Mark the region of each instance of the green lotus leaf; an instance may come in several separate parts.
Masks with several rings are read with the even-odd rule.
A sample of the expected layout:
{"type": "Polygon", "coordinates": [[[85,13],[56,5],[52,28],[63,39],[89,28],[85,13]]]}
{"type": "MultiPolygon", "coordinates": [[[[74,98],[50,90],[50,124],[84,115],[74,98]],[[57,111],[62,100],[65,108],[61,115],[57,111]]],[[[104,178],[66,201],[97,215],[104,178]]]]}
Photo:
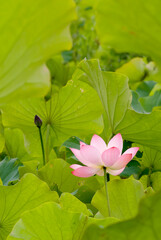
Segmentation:
{"type": "Polygon", "coordinates": [[[88,216],[91,216],[92,214],[87,208],[85,204],[81,202],[81,201],[71,194],[69,193],[62,193],[60,199],[60,206],[65,210],[70,211],[68,212],[82,213],[88,216]]]}
{"type": "Polygon", "coordinates": [[[142,183],[145,189],[150,186],[156,191],[160,190],[161,188],[160,179],[161,181],[161,152],[151,148],[143,146],[143,155],[140,163],[141,163],[143,169],[145,169],[144,171],[145,173],[145,170],[147,175],[143,175],[140,180],[142,183]]]}
{"type": "Polygon", "coordinates": [[[150,187],[151,187],[152,191],[155,191],[153,192],[161,190],[161,172],[159,171],[156,172],[154,172],[149,175],[144,175],[140,178],[140,182],[142,183],[145,190],[150,187]]]}
{"type": "Polygon", "coordinates": [[[81,182],[81,179],[71,174],[71,171],[70,164],[65,161],[66,160],[60,159],[53,159],[55,160],[50,160],[47,164],[38,171],[38,175],[43,181],[47,182],[51,189],[54,189],[56,186],[62,192],[73,192],[77,189],[78,189],[81,182]]]}
{"type": "Polygon", "coordinates": [[[64,61],[62,56],[60,55],[56,55],[58,56],[53,57],[47,61],[47,65],[50,71],[51,75],[52,82],[53,84],[58,86],[61,87],[66,85],[67,81],[71,79],[72,77],[72,75],[76,67],[74,62],[70,62],[66,64],[64,64],[64,61]]]}
{"type": "Polygon", "coordinates": [[[0,63],[0,83],[1,87],[0,92],[0,104],[8,102],[12,99],[24,98],[30,96],[42,96],[48,92],[50,84],[50,77],[48,69],[44,64],[48,58],[55,54],[59,53],[63,50],[71,48],[72,43],[69,31],[69,26],[72,20],[76,19],[75,5],[73,0],[62,0],[62,2],[46,0],[40,0],[39,2],[30,0],[23,2],[23,4],[18,0],[10,0],[7,2],[1,0],[0,14],[1,18],[0,26],[1,32],[0,45],[4,47],[1,48],[0,63]]]}
{"type": "Polygon", "coordinates": [[[155,191],[159,191],[161,188],[161,172],[155,172],[151,174],[150,177],[150,185],[153,189],[155,191]]]}
{"type": "Polygon", "coordinates": [[[7,157],[6,157],[1,161],[0,162],[0,178],[2,179],[3,185],[8,185],[9,182],[14,181],[19,179],[19,174],[18,170],[19,166],[22,166],[22,164],[19,160],[15,158],[16,159],[10,159],[7,157]]]}
{"type": "Polygon", "coordinates": [[[161,171],[161,152],[151,148],[147,147],[144,146],[143,149],[143,154],[141,164],[146,168],[150,168],[154,171],[161,171]]]}
{"type": "Polygon", "coordinates": [[[155,91],[154,90],[156,86],[158,85],[153,82],[154,81],[150,81],[148,82],[144,82],[140,84],[136,90],[137,91],[132,91],[132,95],[133,97],[132,102],[132,106],[135,111],[141,113],[151,113],[154,107],[158,107],[161,106],[161,98],[160,96],[161,90],[157,90],[155,91]],[[151,94],[153,91],[155,92],[154,93],[155,94],[151,94]]]}
{"type": "Polygon", "coordinates": [[[55,239],[56,240],[69,240],[73,239],[75,240],[79,240],[84,230],[85,225],[88,219],[86,215],[79,213],[69,212],[61,208],[58,204],[54,203],[46,203],[30,211],[26,212],[16,224],[13,229],[8,239],[9,240],[17,239],[22,240],[51,240],[55,239]]]}
{"type": "Polygon", "coordinates": [[[143,107],[140,102],[139,94],[135,91],[132,91],[132,100],[131,105],[134,110],[139,113],[145,113],[145,111],[143,107]]]}
{"type": "Polygon", "coordinates": [[[160,150],[161,146],[161,120],[161,111],[158,109],[154,109],[153,113],[147,114],[140,114],[136,112],[130,108],[131,98],[131,94],[128,85],[128,80],[125,76],[118,73],[105,72],[101,71],[100,65],[98,60],[83,60],[78,66],[78,70],[75,72],[74,77],[75,81],[79,79],[86,82],[92,86],[96,90],[104,108],[104,123],[105,127],[104,129],[103,138],[108,141],[112,135],[117,133],[121,133],[124,139],[130,141],[147,146],[160,150]]]}
{"type": "Polygon", "coordinates": [[[161,116],[161,112],[159,109],[155,109],[149,114],[140,114],[130,109],[128,109],[126,113],[122,122],[120,122],[116,129],[116,133],[119,132],[123,135],[125,139],[145,146],[148,146],[155,149],[159,151],[161,146],[161,140],[160,142],[161,134],[161,120],[160,122],[161,116]]]}
{"type": "Polygon", "coordinates": [[[116,223],[106,228],[102,228],[102,226],[92,225],[87,228],[82,239],[82,240],[86,240],[88,239],[93,240],[97,239],[98,240],[105,240],[103,239],[113,240],[117,239],[122,240],[140,240],[144,239],[149,240],[153,240],[160,239],[161,229],[160,230],[161,214],[161,191],[157,192],[159,193],[153,194],[153,195],[143,199],[140,204],[139,210],[137,216],[129,220],[124,221],[122,222],[116,223]]]}
{"type": "Polygon", "coordinates": [[[71,136],[77,136],[81,138],[85,135],[96,133],[100,133],[103,128],[103,123],[101,115],[103,110],[102,109],[101,103],[97,95],[93,89],[84,83],[74,83],[73,81],[69,81],[67,85],[61,89],[60,89],[59,93],[53,95],[53,99],[46,102],[44,99],[30,99],[17,102],[12,104],[6,105],[2,108],[3,120],[3,125],[6,127],[16,128],[20,128],[25,135],[26,139],[28,143],[28,148],[29,154],[32,154],[32,157],[37,157],[42,158],[41,146],[39,138],[39,132],[37,128],[34,123],[34,118],[36,114],[41,118],[43,123],[42,128],[42,132],[45,146],[46,158],[48,158],[50,151],[53,146],[59,146],[67,139],[71,136]]]}
{"type": "Polygon", "coordinates": [[[54,240],[52,239],[61,240],[69,240],[73,239],[76,240],[80,240],[83,233],[85,229],[89,226],[94,223],[100,226],[105,227],[114,223],[118,220],[113,218],[98,219],[90,218],[82,213],[78,213],[79,209],[79,203],[78,206],[78,211],[76,208],[76,212],[68,211],[59,205],[55,203],[45,203],[38,207],[33,210],[24,213],[20,220],[17,222],[7,240],[17,240],[15,239],[24,240],[29,240],[27,239],[36,240],[54,240]]]}
{"type": "Polygon", "coordinates": [[[77,137],[73,136],[74,137],[71,137],[64,142],[63,145],[64,146],[67,148],[71,148],[80,149],[80,141],[83,141],[77,137]]]}
{"type": "Polygon", "coordinates": [[[31,161],[23,162],[23,166],[20,166],[19,169],[18,168],[20,178],[21,178],[27,173],[31,173],[37,176],[38,174],[38,168],[40,164],[39,161],[35,160],[29,160],[31,161]]]}
{"type": "Polygon", "coordinates": [[[116,72],[121,73],[127,76],[128,76],[129,80],[129,83],[134,83],[132,84],[139,82],[143,80],[146,72],[146,63],[142,58],[136,57],[138,58],[133,58],[133,59],[116,70],[116,72]]]}
{"type": "Polygon", "coordinates": [[[153,108],[159,106],[161,106],[161,89],[160,91],[156,91],[153,96],[149,96],[142,98],[139,99],[140,102],[146,113],[148,113],[152,112],[153,108]]]}
{"type": "Polygon", "coordinates": [[[30,160],[32,159],[27,150],[25,146],[25,141],[23,133],[20,129],[10,129],[6,128],[4,131],[5,143],[5,147],[7,155],[11,157],[12,158],[18,158],[21,162],[30,160]]]}
{"type": "Polygon", "coordinates": [[[5,240],[7,236],[11,231],[13,227],[17,220],[21,217],[22,213],[30,209],[32,209],[48,201],[58,201],[58,196],[56,192],[51,192],[48,187],[47,184],[42,181],[32,174],[26,174],[16,185],[7,187],[8,186],[0,186],[0,207],[1,205],[0,212],[0,238],[1,240],[5,240]]]}
{"type": "Polygon", "coordinates": [[[95,176],[93,176],[89,178],[84,178],[82,183],[84,183],[79,188],[75,194],[75,196],[83,202],[87,204],[90,204],[93,197],[97,190],[101,188],[101,187],[105,185],[104,184],[103,178],[97,175],[95,176]]]}
{"type": "Polygon", "coordinates": [[[95,60],[84,60],[78,64],[78,70],[75,72],[73,77],[75,80],[79,79],[86,82],[90,85],[96,90],[104,108],[104,113],[105,111],[104,118],[105,128],[104,130],[106,139],[110,138],[115,131],[115,130],[117,126],[122,120],[123,119],[128,107],[129,107],[131,99],[131,93],[128,86],[128,79],[127,77],[123,75],[118,73],[108,72],[101,71],[100,65],[99,64],[99,60],[93,59],[95,60]]]}
{"type": "MultiPolygon", "coordinates": [[[[136,90],[136,91],[139,95],[139,97],[145,97],[151,95],[152,95],[153,90],[158,84],[157,85],[155,81],[144,81],[140,83],[136,90]]],[[[159,90],[161,89],[156,89],[159,90]]]]}
{"type": "MultiPolygon", "coordinates": [[[[144,195],[144,189],[142,185],[139,181],[132,179],[128,179],[124,180],[113,180],[109,182],[108,183],[108,190],[111,213],[111,216],[120,219],[127,219],[132,217],[136,215],[138,208],[138,204],[140,200],[144,195]]],[[[105,192],[105,188],[104,187],[97,191],[92,200],[92,205],[98,209],[103,216],[107,217],[108,215],[107,201],[105,192]]]]}
{"type": "Polygon", "coordinates": [[[160,37],[161,27],[160,23],[161,19],[160,10],[161,4],[160,0],[154,0],[153,4],[150,0],[145,1],[143,0],[128,0],[130,1],[124,0],[117,1],[111,0],[99,0],[96,9],[96,26],[98,34],[100,38],[101,44],[105,47],[111,46],[121,52],[133,52],[145,54],[152,57],[160,66],[161,64],[161,53],[160,55],[161,42],[160,37]]]}

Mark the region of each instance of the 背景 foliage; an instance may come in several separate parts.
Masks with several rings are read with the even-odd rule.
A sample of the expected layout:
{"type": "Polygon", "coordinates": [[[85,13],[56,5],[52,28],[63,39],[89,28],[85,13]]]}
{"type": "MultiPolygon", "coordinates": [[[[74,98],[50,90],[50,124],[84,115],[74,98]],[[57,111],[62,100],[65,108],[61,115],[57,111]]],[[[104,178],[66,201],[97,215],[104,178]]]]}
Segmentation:
{"type": "Polygon", "coordinates": [[[130,1],[124,0],[119,1],[109,0],[100,0],[96,6],[96,15],[97,31],[101,42],[103,46],[111,46],[122,52],[125,51],[131,52],[142,53],[153,58],[158,64],[160,66],[161,62],[160,47],[160,36],[161,24],[160,26],[161,19],[159,11],[161,4],[159,0],[155,0],[152,5],[150,0],[145,1],[143,0],[130,1]]]}
{"type": "Polygon", "coordinates": [[[18,168],[23,165],[22,164],[17,158],[10,159],[9,157],[5,157],[1,162],[0,160],[0,177],[2,181],[4,186],[6,186],[12,181],[18,180],[19,179],[19,175],[18,168]]]}
{"type": "Polygon", "coordinates": [[[161,60],[160,49],[160,37],[161,21],[159,10],[161,5],[159,1],[125,0],[116,1],[112,0],[64,0],[30,1],[10,0],[6,2],[0,0],[1,33],[0,78],[0,240],[29,240],[46,240],[50,239],[61,240],[93,240],[116,239],[123,240],[160,239],[161,201],[161,104],[160,96],[161,86],[159,82],[161,60]],[[109,176],[107,185],[111,212],[109,217],[103,177],[98,175],[87,178],[77,177],[71,174],[70,164],[81,164],[69,148],[80,149],[80,141],[89,144],[93,134],[99,134],[107,143],[116,133],[121,133],[124,141],[123,152],[130,147],[139,147],[137,154],[133,160],[129,162],[124,171],[118,176],[109,176]],[[41,129],[45,152],[45,165],[43,161],[39,131],[34,122],[35,114],[43,120],[41,129]]]}
{"type": "Polygon", "coordinates": [[[30,0],[22,2],[18,0],[10,0],[9,2],[1,1],[1,7],[0,11],[1,21],[0,26],[1,32],[0,45],[4,47],[1,48],[0,65],[0,83],[1,87],[0,92],[0,104],[7,102],[12,99],[33,96],[42,96],[49,91],[50,79],[49,72],[44,63],[51,56],[71,47],[71,39],[69,31],[69,25],[72,20],[76,19],[75,6],[74,2],[71,0],[64,0],[60,2],[48,0],[46,1],[42,0],[38,2],[34,2],[30,0]],[[62,4],[64,8],[60,8],[62,4]]]}

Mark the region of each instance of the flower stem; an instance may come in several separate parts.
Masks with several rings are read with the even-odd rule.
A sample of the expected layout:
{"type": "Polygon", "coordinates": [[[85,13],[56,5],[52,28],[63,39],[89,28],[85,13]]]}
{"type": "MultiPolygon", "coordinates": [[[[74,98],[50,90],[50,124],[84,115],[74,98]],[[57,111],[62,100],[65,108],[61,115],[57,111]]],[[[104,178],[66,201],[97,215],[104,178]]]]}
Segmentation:
{"type": "Polygon", "coordinates": [[[46,136],[46,140],[45,153],[45,157],[47,163],[49,160],[49,144],[50,130],[50,124],[47,125],[46,136]]]}
{"type": "Polygon", "coordinates": [[[105,188],[107,203],[107,205],[109,217],[111,216],[110,207],[109,198],[107,184],[107,176],[106,169],[104,166],[103,170],[104,168],[104,178],[105,188]]]}
{"type": "Polygon", "coordinates": [[[149,172],[147,180],[147,187],[150,187],[151,185],[151,177],[152,171],[152,167],[150,167],[149,170],[149,172]]]}
{"type": "Polygon", "coordinates": [[[43,165],[45,165],[45,154],[43,141],[41,129],[41,127],[37,128],[39,129],[39,132],[41,144],[43,159],[43,165]]]}
{"type": "Polygon", "coordinates": [[[110,181],[110,174],[109,173],[105,173],[107,174],[107,182],[110,181]]]}

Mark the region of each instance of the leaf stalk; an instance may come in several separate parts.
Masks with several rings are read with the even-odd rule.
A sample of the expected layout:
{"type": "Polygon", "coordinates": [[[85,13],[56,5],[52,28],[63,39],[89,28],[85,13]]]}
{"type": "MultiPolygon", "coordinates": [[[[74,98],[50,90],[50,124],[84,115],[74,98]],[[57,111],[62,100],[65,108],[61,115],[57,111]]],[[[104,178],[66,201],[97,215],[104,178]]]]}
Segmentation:
{"type": "Polygon", "coordinates": [[[43,164],[44,166],[46,162],[45,161],[45,154],[43,141],[41,128],[42,127],[38,128],[39,130],[40,139],[42,151],[43,159],[43,164]]]}
{"type": "Polygon", "coordinates": [[[107,183],[107,178],[109,182],[109,174],[106,173],[106,167],[102,168],[104,169],[104,176],[105,190],[107,202],[108,214],[110,218],[111,214],[110,207],[109,197],[107,183]]]}

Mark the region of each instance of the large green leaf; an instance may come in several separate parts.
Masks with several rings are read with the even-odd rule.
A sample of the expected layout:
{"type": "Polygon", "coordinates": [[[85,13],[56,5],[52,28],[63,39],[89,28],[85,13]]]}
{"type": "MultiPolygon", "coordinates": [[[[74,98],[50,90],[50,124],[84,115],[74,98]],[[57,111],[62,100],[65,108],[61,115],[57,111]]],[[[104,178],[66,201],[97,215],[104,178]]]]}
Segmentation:
{"type": "Polygon", "coordinates": [[[128,86],[128,79],[127,77],[123,75],[118,73],[106,72],[101,71],[100,64],[99,66],[99,61],[94,59],[95,60],[84,60],[78,65],[78,69],[75,73],[74,75],[74,79],[79,79],[86,82],[92,86],[97,92],[100,99],[103,105],[105,112],[104,118],[105,126],[105,131],[109,138],[115,131],[116,126],[122,121],[129,105],[130,105],[130,99],[131,94],[129,89],[128,86]]]}
{"type": "Polygon", "coordinates": [[[69,81],[67,85],[61,89],[60,89],[59,93],[53,95],[52,100],[47,101],[46,103],[44,99],[31,99],[17,102],[9,105],[5,105],[3,109],[3,123],[5,127],[20,128],[24,133],[29,144],[28,147],[30,151],[34,157],[41,157],[41,147],[39,139],[39,132],[37,128],[34,123],[34,117],[36,114],[41,118],[43,122],[42,129],[44,140],[46,153],[49,153],[50,149],[54,146],[58,146],[62,144],[65,140],[72,136],[84,137],[86,135],[96,133],[100,133],[103,128],[103,123],[101,115],[102,111],[102,107],[98,97],[94,90],[85,83],[74,83],[73,81],[69,81]]]}
{"type": "Polygon", "coordinates": [[[97,12],[96,23],[97,21],[97,30],[100,37],[101,44],[104,46],[111,46],[115,48],[120,51],[131,51],[144,54],[149,55],[157,62],[161,65],[161,42],[160,37],[161,27],[160,23],[161,21],[161,17],[160,12],[161,4],[160,0],[155,0],[152,2],[149,0],[143,1],[145,0],[121,0],[117,1],[113,0],[99,0],[96,8],[97,12]]]}
{"type": "MultiPolygon", "coordinates": [[[[94,223],[101,227],[105,227],[114,223],[118,220],[113,218],[97,219],[88,217],[84,214],[80,212],[83,208],[78,208],[82,205],[78,204],[79,201],[77,199],[77,208],[74,209],[67,200],[68,207],[60,206],[55,203],[46,203],[40,206],[33,210],[24,213],[20,220],[17,222],[8,238],[6,239],[11,240],[17,239],[22,240],[51,240],[80,240],[85,228],[89,226],[94,223]]],[[[64,194],[64,200],[65,202],[64,194]]]]}
{"type": "Polygon", "coordinates": [[[130,141],[154,148],[160,151],[161,147],[161,140],[160,142],[161,136],[161,111],[158,109],[154,109],[153,113],[147,114],[140,114],[135,112],[135,111],[128,109],[126,113],[122,122],[120,122],[115,130],[116,132],[120,132],[124,137],[126,139],[130,141]]]}
{"type": "Polygon", "coordinates": [[[39,176],[42,180],[47,182],[51,189],[52,189],[57,186],[60,191],[63,192],[73,192],[77,189],[78,189],[81,182],[81,179],[71,174],[71,171],[70,164],[65,161],[62,159],[53,159],[55,160],[50,160],[45,166],[38,171],[38,174],[39,176]]]}
{"type": "MultiPolygon", "coordinates": [[[[128,179],[124,180],[113,180],[109,182],[108,183],[108,190],[111,213],[111,216],[120,219],[127,219],[132,217],[136,215],[138,207],[138,204],[140,200],[144,195],[144,190],[142,184],[138,181],[131,179],[128,179]]],[[[107,200],[106,198],[105,189],[103,188],[99,190],[98,190],[94,196],[92,200],[92,204],[98,209],[103,216],[108,216],[107,200]]]]}
{"type": "Polygon", "coordinates": [[[71,39],[69,31],[69,23],[76,18],[75,5],[73,0],[64,0],[60,1],[52,0],[47,0],[34,1],[30,0],[22,2],[18,0],[13,0],[5,1],[1,0],[0,3],[1,4],[0,13],[1,20],[0,24],[1,34],[0,43],[1,47],[0,64],[0,83],[1,87],[0,92],[0,103],[6,102],[14,98],[30,96],[42,96],[48,91],[50,83],[49,80],[50,78],[48,70],[44,64],[47,59],[57,53],[63,50],[71,48],[71,39]]]}
{"type": "Polygon", "coordinates": [[[75,240],[79,240],[83,232],[86,223],[89,218],[81,213],[69,212],[61,208],[58,204],[54,203],[45,203],[37,208],[24,214],[14,227],[8,239],[9,240],[17,239],[22,240],[29,240],[27,239],[34,240],[69,240],[73,239],[75,240]]]}
{"type": "Polygon", "coordinates": [[[140,114],[130,109],[131,96],[130,91],[128,85],[128,80],[125,76],[118,73],[114,73],[106,72],[101,71],[98,60],[83,60],[78,66],[78,70],[75,72],[74,79],[79,79],[86,82],[92,86],[97,92],[103,105],[104,109],[104,123],[105,127],[103,136],[105,140],[109,140],[112,135],[120,132],[123,136],[124,139],[138,143],[144,145],[150,146],[159,150],[160,150],[161,146],[161,120],[161,111],[158,110],[154,111],[150,114],[140,114]]]}
{"type": "Polygon", "coordinates": [[[23,212],[36,207],[45,202],[50,201],[58,201],[58,196],[56,192],[51,192],[48,187],[47,184],[38,179],[35,175],[30,174],[26,174],[21,180],[20,182],[13,186],[8,187],[4,186],[0,186],[0,239],[2,240],[6,239],[7,235],[9,234],[17,220],[20,218],[23,212]]]}
{"type": "Polygon", "coordinates": [[[83,180],[71,174],[72,169],[70,168],[70,164],[64,160],[59,158],[53,158],[55,159],[49,161],[47,164],[38,170],[38,163],[37,161],[33,161],[23,162],[24,166],[20,167],[19,168],[20,177],[27,173],[32,173],[39,177],[42,180],[48,184],[51,190],[55,189],[61,192],[73,192],[79,188],[83,183],[83,180]]]}
{"type": "Polygon", "coordinates": [[[139,211],[136,217],[132,219],[118,223],[112,225],[106,228],[102,228],[102,226],[91,225],[84,234],[82,240],[86,240],[88,239],[93,240],[97,239],[98,240],[105,240],[103,239],[113,240],[117,239],[122,240],[142,240],[144,239],[149,240],[153,240],[160,239],[161,233],[160,223],[161,221],[161,191],[156,194],[147,198],[143,199],[140,205],[139,211]]]}

